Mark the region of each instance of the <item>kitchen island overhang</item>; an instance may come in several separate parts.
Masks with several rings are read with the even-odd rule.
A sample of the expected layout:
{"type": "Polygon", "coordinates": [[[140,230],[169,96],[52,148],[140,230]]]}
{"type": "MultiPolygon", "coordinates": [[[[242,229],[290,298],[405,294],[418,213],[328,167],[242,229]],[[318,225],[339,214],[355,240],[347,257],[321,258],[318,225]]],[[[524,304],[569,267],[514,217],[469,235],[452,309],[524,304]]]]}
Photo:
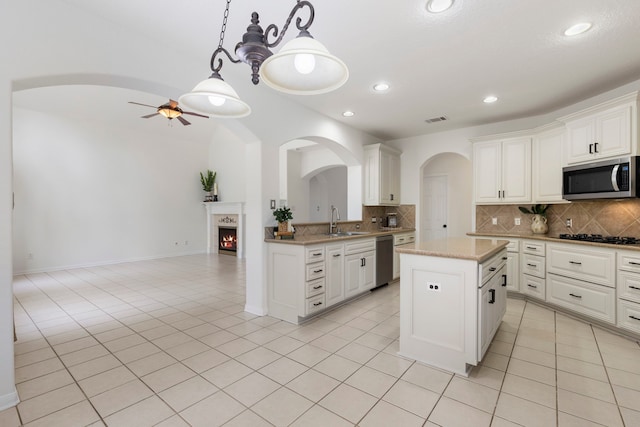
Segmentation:
{"type": "Polygon", "coordinates": [[[401,262],[400,285],[400,355],[443,369],[467,376],[472,368],[480,362],[498,328],[506,309],[506,259],[507,240],[466,237],[421,242],[397,247],[401,262]]]}

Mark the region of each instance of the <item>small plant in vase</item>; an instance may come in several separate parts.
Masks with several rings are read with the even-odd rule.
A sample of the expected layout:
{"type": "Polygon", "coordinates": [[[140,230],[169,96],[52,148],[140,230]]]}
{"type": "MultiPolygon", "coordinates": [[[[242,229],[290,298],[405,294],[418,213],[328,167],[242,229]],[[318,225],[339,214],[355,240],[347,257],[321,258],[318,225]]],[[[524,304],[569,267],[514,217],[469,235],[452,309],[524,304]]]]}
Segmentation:
{"type": "Polygon", "coordinates": [[[535,204],[530,209],[523,207],[519,207],[519,209],[522,213],[527,214],[533,215],[532,220],[531,229],[534,234],[546,234],[548,231],[548,227],[546,215],[549,205],[535,204]]]}
{"type": "Polygon", "coordinates": [[[278,232],[280,233],[288,231],[288,223],[293,217],[291,210],[285,206],[277,209],[273,211],[273,215],[274,215],[278,224],[278,232]]]}
{"type": "Polygon", "coordinates": [[[215,180],[217,173],[207,169],[206,175],[200,172],[200,178],[203,189],[205,192],[205,202],[209,202],[213,201],[211,194],[211,192],[215,184],[215,180]]]}

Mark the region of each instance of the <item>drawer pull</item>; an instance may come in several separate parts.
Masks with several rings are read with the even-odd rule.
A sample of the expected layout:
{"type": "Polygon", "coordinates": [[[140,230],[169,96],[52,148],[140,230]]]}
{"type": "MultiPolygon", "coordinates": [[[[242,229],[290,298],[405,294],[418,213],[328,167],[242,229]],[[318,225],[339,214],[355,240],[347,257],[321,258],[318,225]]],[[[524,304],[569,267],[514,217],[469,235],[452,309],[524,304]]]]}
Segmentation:
{"type": "Polygon", "coordinates": [[[489,271],[492,272],[496,271],[496,267],[491,267],[490,266],[489,271]]]}
{"type": "Polygon", "coordinates": [[[506,260],[505,261],[509,259],[506,257],[502,257],[502,260],[506,260]]]}
{"type": "Polygon", "coordinates": [[[313,253],[312,256],[320,256],[323,254],[320,252],[318,253],[313,253]]]}
{"type": "Polygon", "coordinates": [[[314,303],[313,306],[319,306],[323,304],[322,302],[316,302],[318,303],[314,303]]]}
{"type": "Polygon", "coordinates": [[[320,269],[312,271],[315,273],[319,273],[323,272],[323,269],[320,269]]]}
{"type": "Polygon", "coordinates": [[[491,295],[491,299],[487,302],[490,304],[494,304],[496,300],[495,297],[495,289],[490,289],[489,292],[491,295]]]}
{"type": "Polygon", "coordinates": [[[536,266],[538,265],[534,264],[527,263],[527,266],[534,268],[538,267],[536,266]]]}
{"type": "Polygon", "coordinates": [[[575,298],[581,299],[582,297],[582,296],[571,293],[569,295],[575,298]]]}
{"type": "Polygon", "coordinates": [[[577,265],[582,265],[582,263],[580,262],[573,261],[569,261],[570,264],[577,265]]]}
{"type": "Polygon", "coordinates": [[[630,284],[629,288],[635,290],[640,290],[640,288],[635,286],[631,286],[630,284]]]}
{"type": "Polygon", "coordinates": [[[640,318],[637,317],[632,315],[629,315],[629,318],[639,321],[640,321],[640,318]]]}
{"type": "Polygon", "coordinates": [[[537,289],[537,286],[536,285],[528,284],[527,286],[531,288],[537,289]]]}
{"type": "Polygon", "coordinates": [[[342,255],[340,254],[334,254],[333,257],[336,258],[334,257],[339,257],[342,255]]]}
{"type": "Polygon", "coordinates": [[[633,265],[640,266],[640,262],[629,261],[628,263],[631,265],[633,265]]]}
{"type": "Polygon", "coordinates": [[[321,285],[317,285],[319,286],[314,286],[313,289],[315,290],[320,289],[324,286],[321,285]]]}
{"type": "Polygon", "coordinates": [[[505,274],[502,275],[503,281],[502,286],[505,287],[507,286],[507,275],[505,274]]]}

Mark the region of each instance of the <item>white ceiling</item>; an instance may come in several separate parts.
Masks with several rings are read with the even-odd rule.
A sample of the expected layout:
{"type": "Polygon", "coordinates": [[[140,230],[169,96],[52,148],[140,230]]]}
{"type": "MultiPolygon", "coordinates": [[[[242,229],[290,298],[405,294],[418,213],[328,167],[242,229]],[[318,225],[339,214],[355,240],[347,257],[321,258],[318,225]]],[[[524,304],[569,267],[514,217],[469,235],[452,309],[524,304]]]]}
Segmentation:
{"type": "MultiPolygon", "coordinates": [[[[424,0],[381,1],[363,0],[315,0],[315,20],[310,29],[311,34],[345,62],[350,70],[350,79],[343,87],[329,94],[313,96],[292,96],[273,92],[273,96],[285,96],[312,109],[385,140],[396,139],[462,127],[496,122],[548,113],[640,78],[640,57],[638,46],[640,38],[640,0],[456,0],[452,9],[440,15],[427,14],[424,0]],[[561,35],[565,28],[585,19],[595,24],[589,32],[571,39],[561,35]],[[392,88],[385,94],[375,94],[371,86],[378,81],[388,82],[392,88]],[[449,117],[447,122],[426,125],[424,120],[443,115],[449,117]],[[483,104],[482,99],[490,93],[500,97],[496,104],[483,104]],[[357,114],[349,119],[340,116],[343,110],[352,110],[357,114]]],[[[187,54],[200,57],[203,64],[202,78],[207,77],[210,55],[217,45],[226,0],[192,0],[185,2],[162,0],[63,0],[146,36],[161,40],[187,54]]],[[[252,10],[259,12],[263,28],[271,22],[281,27],[294,4],[294,0],[236,0],[231,3],[225,47],[232,51],[248,24],[252,10]]],[[[232,73],[246,76],[235,88],[239,94],[253,89],[248,65],[226,62],[221,72],[223,77],[232,73]]],[[[156,104],[166,101],[161,98],[130,93],[126,100],[156,104]]],[[[142,115],[152,113],[143,108],[127,105],[126,112],[142,115]]],[[[296,36],[294,27],[285,37],[285,42],[296,36]]],[[[207,119],[189,118],[194,126],[207,119]]],[[[163,120],[157,116],[147,122],[163,120]]],[[[112,108],[106,101],[103,108],[112,108]]]]}

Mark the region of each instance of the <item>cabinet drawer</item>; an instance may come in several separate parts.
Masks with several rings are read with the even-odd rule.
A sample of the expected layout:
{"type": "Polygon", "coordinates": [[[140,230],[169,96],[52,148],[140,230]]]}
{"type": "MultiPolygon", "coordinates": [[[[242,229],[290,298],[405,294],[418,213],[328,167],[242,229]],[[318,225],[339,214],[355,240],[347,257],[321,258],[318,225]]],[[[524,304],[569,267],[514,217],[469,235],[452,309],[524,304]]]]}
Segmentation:
{"type": "Polygon", "coordinates": [[[306,280],[309,281],[321,278],[325,276],[325,263],[323,262],[316,263],[310,264],[306,266],[306,280]]]}
{"type": "Polygon", "coordinates": [[[548,272],[603,285],[610,287],[615,287],[615,252],[578,248],[560,245],[553,245],[549,244],[547,249],[548,253],[548,272]]]}
{"type": "Polygon", "coordinates": [[[627,271],[631,271],[640,273],[640,253],[636,252],[623,252],[621,251],[617,253],[618,269],[627,271]]]}
{"type": "Polygon", "coordinates": [[[363,240],[358,240],[347,242],[345,244],[345,255],[373,250],[375,250],[376,244],[374,239],[361,239],[363,240]]]}
{"type": "Polygon", "coordinates": [[[633,301],[640,303],[640,274],[632,273],[624,271],[618,271],[617,284],[618,297],[626,300],[633,301]]]}
{"type": "Polygon", "coordinates": [[[618,315],[617,326],[621,328],[629,330],[636,333],[640,333],[640,304],[632,302],[622,300],[618,300],[618,315]]]}
{"type": "Polygon", "coordinates": [[[326,284],[325,278],[320,278],[322,279],[317,279],[306,283],[306,290],[305,294],[306,298],[309,298],[321,294],[325,292],[325,282],[326,284]]]}
{"type": "Polygon", "coordinates": [[[546,292],[546,280],[542,278],[537,277],[526,274],[522,274],[521,277],[520,287],[520,291],[524,294],[538,298],[544,300],[546,292]]]}
{"type": "Polygon", "coordinates": [[[506,251],[502,251],[497,255],[490,259],[480,264],[479,266],[481,278],[482,278],[480,284],[483,285],[504,265],[505,265],[507,260],[507,256],[506,251]]]}
{"type": "Polygon", "coordinates": [[[306,303],[305,312],[305,316],[312,314],[321,310],[325,308],[325,293],[318,295],[307,299],[305,303],[306,303]]]}
{"type": "Polygon", "coordinates": [[[543,256],[545,255],[545,243],[540,241],[524,240],[522,243],[522,249],[523,253],[527,254],[531,254],[543,256]]]}
{"type": "Polygon", "coordinates": [[[533,255],[527,253],[523,253],[521,260],[521,272],[525,274],[532,275],[544,279],[545,277],[545,269],[546,261],[545,257],[533,255]]]}
{"type": "Polygon", "coordinates": [[[599,285],[550,274],[547,278],[547,301],[558,305],[609,323],[615,323],[615,306],[616,302],[615,293],[615,289],[599,285]]]}
{"type": "Polygon", "coordinates": [[[311,263],[320,261],[324,261],[325,257],[325,249],[324,245],[319,247],[311,247],[305,249],[305,263],[311,263]]]}
{"type": "Polygon", "coordinates": [[[506,248],[508,252],[519,252],[520,250],[520,242],[519,240],[509,239],[509,243],[506,248]]]}
{"type": "Polygon", "coordinates": [[[415,242],[415,233],[407,233],[405,234],[394,234],[394,246],[396,245],[400,245],[404,244],[413,243],[415,242]]]}

